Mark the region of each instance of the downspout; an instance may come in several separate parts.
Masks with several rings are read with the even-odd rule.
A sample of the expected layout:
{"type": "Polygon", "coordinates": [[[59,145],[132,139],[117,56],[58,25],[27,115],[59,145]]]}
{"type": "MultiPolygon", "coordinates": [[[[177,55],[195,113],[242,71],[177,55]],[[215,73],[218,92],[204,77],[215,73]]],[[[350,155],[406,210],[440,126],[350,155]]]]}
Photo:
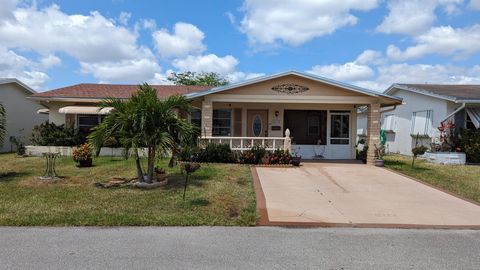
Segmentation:
{"type": "Polygon", "coordinates": [[[457,113],[461,110],[465,108],[466,104],[467,103],[462,103],[462,105],[451,113],[440,122],[441,123],[443,123],[444,122],[457,113]]]}

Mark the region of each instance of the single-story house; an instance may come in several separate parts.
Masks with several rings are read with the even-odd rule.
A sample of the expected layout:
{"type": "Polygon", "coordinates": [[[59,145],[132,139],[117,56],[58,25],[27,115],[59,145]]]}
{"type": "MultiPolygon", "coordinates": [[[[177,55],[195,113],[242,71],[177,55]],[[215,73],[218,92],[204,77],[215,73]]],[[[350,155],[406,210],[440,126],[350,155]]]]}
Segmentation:
{"type": "MultiPolygon", "coordinates": [[[[438,140],[440,133],[438,128],[442,122],[450,122],[454,123],[456,129],[463,129],[476,130],[480,128],[480,85],[450,85],[428,84],[394,84],[383,93],[403,99],[403,106],[395,106],[382,108],[381,127],[387,134],[386,151],[393,153],[399,153],[405,155],[411,155],[411,150],[417,142],[422,145],[429,147],[433,140],[438,140]]],[[[365,135],[365,129],[358,129],[359,135],[365,135]]],[[[364,118],[362,123],[358,124],[363,127],[367,124],[364,118]]]]}
{"type": "MultiPolygon", "coordinates": [[[[158,85],[153,85],[157,90],[160,97],[177,94],[183,94],[192,101],[192,105],[197,108],[189,117],[192,122],[200,126],[202,131],[201,140],[229,144],[233,150],[244,150],[258,144],[270,149],[287,147],[304,158],[351,159],[355,158],[355,148],[357,107],[368,106],[369,143],[378,143],[380,128],[380,107],[399,105],[402,101],[400,98],[321,77],[295,71],[288,71],[219,87],[158,85]],[[291,138],[292,146],[285,144],[285,137],[291,138]]],[[[108,109],[98,110],[95,104],[107,97],[114,97],[126,99],[138,88],[134,85],[90,84],[80,84],[36,94],[31,98],[50,108],[50,122],[74,127],[86,132],[102,120],[102,115],[108,114],[108,109]]],[[[373,149],[369,154],[369,160],[373,160],[373,149]]]]}
{"type": "Polygon", "coordinates": [[[2,147],[0,144],[0,152],[8,152],[15,151],[15,146],[10,142],[14,138],[24,141],[22,143],[28,143],[30,139],[32,130],[34,126],[42,123],[48,120],[48,116],[44,114],[37,114],[38,111],[46,108],[32,100],[25,98],[37,93],[31,88],[17,79],[9,78],[5,78],[0,80],[0,103],[2,103],[6,111],[7,132],[6,137],[2,147]]]}

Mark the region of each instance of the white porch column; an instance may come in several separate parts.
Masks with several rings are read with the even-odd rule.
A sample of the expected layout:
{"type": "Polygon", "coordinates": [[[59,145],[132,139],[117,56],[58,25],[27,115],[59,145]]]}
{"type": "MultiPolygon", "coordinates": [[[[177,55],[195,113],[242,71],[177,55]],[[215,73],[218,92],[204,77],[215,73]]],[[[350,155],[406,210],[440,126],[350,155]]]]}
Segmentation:
{"type": "Polygon", "coordinates": [[[287,128],[285,131],[285,136],[283,149],[284,151],[288,150],[291,154],[291,143],[290,130],[287,128]]]}
{"type": "Polygon", "coordinates": [[[213,118],[213,105],[211,101],[202,101],[202,112],[201,131],[202,137],[210,137],[212,136],[212,132],[213,122],[212,124],[213,118]]]}

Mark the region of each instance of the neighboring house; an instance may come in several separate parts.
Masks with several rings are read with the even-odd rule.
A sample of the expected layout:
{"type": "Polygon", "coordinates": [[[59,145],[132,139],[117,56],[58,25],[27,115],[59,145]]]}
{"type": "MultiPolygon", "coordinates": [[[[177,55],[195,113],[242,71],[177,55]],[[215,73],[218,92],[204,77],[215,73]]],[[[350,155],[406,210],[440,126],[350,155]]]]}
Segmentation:
{"type": "MultiPolygon", "coordinates": [[[[375,134],[369,138],[374,144],[377,140],[380,127],[380,107],[401,104],[401,99],[373,91],[309,74],[293,71],[289,71],[216,88],[209,87],[154,85],[160,97],[176,94],[185,94],[197,109],[190,115],[190,120],[200,126],[202,131],[202,140],[228,143],[233,150],[242,150],[252,146],[252,143],[260,143],[268,148],[281,148],[281,144],[275,138],[281,141],[288,128],[294,144],[291,149],[307,159],[321,156],[330,159],[355,159],[356,117],[358,107],[367,105],[371,129],[375,134]]],[[[37,94],[31,97],[50,108],[50,121],[56,123],[78,128],[85,133],[100,122],[103,115],[109,112],[108,108],[99,111],[95,104],[106,97],[129,98],[136,89],[136,85],[119,85],[81,84],[37,94]]],[[[373,151],[368,154],[373,157],[373,151]]]]}
{"type": "Polygon", "coordinates": [[[433,140],[438,140],[439,134],[438,128],[441,122],[446,122],[450,121],[454,123],[456,129],[466,129],[475,130],[480,128],[480,85],[446,85],[424,84],[394,84],[383,93],[402,98],[403,102],[403,106],[382,109],[382,129],[386,131],[387,137],[386,148],[389,152],[407,155],[411,155],[411,149],[415,146],[417,139],[417,134],[419,138],[418,143],[429,147],[433,140]]]}
{"type": "Polygon", "coordinates": [[[26,99],[29,95],[36,94],[34,90],[16,79],[0,79],[0,102],[5,106],[7,117],[7,134],[3,146],[0,147],[0,152],[7,152],[14,151],[15,147],[11,144],[10,139],[13,137],[23,140],[26,144],[30,139],[32,130],[34,126],[42,123],[48,120],[48,116],[43,114],[37,114],[38,111],[45,108],[33,100],[26,99]]]}

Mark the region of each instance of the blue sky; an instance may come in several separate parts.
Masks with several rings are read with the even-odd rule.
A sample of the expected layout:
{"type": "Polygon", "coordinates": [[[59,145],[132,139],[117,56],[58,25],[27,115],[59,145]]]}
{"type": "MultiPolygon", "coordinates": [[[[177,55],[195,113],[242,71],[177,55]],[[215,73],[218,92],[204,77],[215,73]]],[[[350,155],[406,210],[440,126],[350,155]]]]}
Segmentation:
{"type": "Polygon", "coordinates": [[[347,1],[327,0],[233,0],[229,1],[211,0],[202,1],[86,0],[79,1],[21,0],[0,0],[0,77],[16,77],[40,91],[85,82],[120,83],[167,83],[166,79],[171,72],[196,71],[217,72],[231,81],[235,81],[292,69],[316,74],[380,91],[396,82],[439,83],[480,83],[480,0],[351,0],[347,1]]]}

